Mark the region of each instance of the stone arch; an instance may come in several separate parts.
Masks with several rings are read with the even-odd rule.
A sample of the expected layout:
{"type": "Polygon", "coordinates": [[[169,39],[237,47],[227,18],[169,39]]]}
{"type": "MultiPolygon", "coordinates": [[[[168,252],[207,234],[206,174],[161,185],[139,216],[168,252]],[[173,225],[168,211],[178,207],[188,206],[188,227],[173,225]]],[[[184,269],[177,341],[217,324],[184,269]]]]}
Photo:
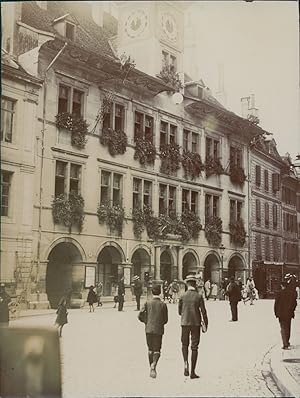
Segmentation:
{"type": "Polygon", "coordinates": [[[206,254],[204,261],[204,268],[203,277],[204,281],[205,281],[209,279],[213,282],[218,284],[220,283],[221,273],[220,267],[221,263],[220,257],[218,253],[217,252],[212,250],[206,254]]]}
{"type": "Polygon", "coordinates": [[[161,250],[160,259],[160,279],[162,280],[166,280],[169,282],[178,277],[177,276],[176,264],[175,261],[174,256],[170,248],[164,248],[161,250]]]}
{"type": "Polygon", "coordinates": [[[69,237],[61,237],[54,240],[47,249],[44,256],[45,259],[48,259],[49,255],[54,247],[61,243],[65,242],[68,243],[72,243],[79,251],[81,255],[82,261],[86,261],[86,255],[85,251],[82,246],[78,241],[73,238],[69,237]]]}
{"type": "Polygon", "coordinates": [[[51,308],[57,308],[59,300],[68,292],[79,292],[82,290],[84,282],[84,266],[81,252],[72,239],[68,240],[62,239],[61,241],[57,240],[55,245],[52,248],[48,255],[48,262],[46,272],[46,291],[51,308]]]}
{"type": "Polygon", "coordinates": [[[245,284],[245,280],[246,263],[244,257],[239,253],[233,253],[230,257],[228,261],[228,277],[234,276],[236,278],[234,279],[241,278],[242,278],[242,280],[245,284]]]}
{"type": "Polygon", "coordinates": [[[133,251],[132,252],[131,258],[132,268],[132,275],[138,275],[143,283],[145,282],[145,272],[151,273],[151,257],[148,249],[147,246],[143,245],[137,245],[133,251]]]}
{"type": "Polygon", "coordinates": [[[197,254],[194,250],[190,249],[188,249],[183,253],[182,264],[182,276],[184,280],[188,274],[196,274],[199,267],[199,259],[197,254]]]}
{"type": "Polygon", "coordinates": [[[97,259],[97,280],[102,283],[104,296],[112,296],[116,295],[117,291],[117,287],[118,281],[120,277],[123,273],[123,268],[122,264],[125,263],[125,256],[123,250],[116,242],[110,241],[103,244],[98,252],[97,259]]]}

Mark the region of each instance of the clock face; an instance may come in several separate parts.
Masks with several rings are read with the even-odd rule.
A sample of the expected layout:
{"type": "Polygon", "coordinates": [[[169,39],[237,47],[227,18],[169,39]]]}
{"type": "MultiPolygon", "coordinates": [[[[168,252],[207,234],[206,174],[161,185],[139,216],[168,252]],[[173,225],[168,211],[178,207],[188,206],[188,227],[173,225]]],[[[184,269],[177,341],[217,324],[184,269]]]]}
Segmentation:
{"type": "Polygon", "coordinates": [[[163,13],[162,16],[162,28],[164,33],[167,37],[169,40],[174,41],[177,39],[178,34],[178,30],[176,22],[174,18],[171,14],[167,13],[163,13]]]}
{"type": "Polygon", "coordinates": [[[148,22],[147,19],[147,15],[141,10],[136,10],[129,15],[125,23],[125,31],[130,38],[134,38],[140,36],[144,31],[147,26],[148,22]]]}

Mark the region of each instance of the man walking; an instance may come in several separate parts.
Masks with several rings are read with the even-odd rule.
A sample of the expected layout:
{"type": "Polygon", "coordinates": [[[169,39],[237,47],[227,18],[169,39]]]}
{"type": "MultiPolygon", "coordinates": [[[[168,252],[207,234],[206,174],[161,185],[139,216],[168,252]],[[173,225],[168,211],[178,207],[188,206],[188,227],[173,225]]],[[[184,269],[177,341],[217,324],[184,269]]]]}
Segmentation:
{"type": "Polygon", "coordinates": [[[161,300],[159,296],[161,293],[161,289],[160,285],[152,286],[152,290],[153,298],[149,301],[147,301],[142,309],[139,314],[138,319],[145,324],[146,339],[148,348],[148,356],[150,368],[150,377],[156,378],[157,374],[156,369],[157,364],[160,357],[160,354],[162,342],[162,337],[164,333],[164,326],[168,321],[168,312],[167,305],[163,302],[161,300]]]}
{"type": "Polygon", "coordinates": [[[125,290],[124,281],[124,277],[121,277],[121,278],[118,284],[118,311],[123,311],[124,300],[125,290]]]}
{"type": "Polygon", "coordinates": [[[134,283],[133,287],[134,291],[134,294],[136,298],[137,308],[136,310],[140,311],[140,299],[142,294],[143,286],[141,281],[138,275],[135,275],[133,278],[133,283],[134,283]]]}
{"type": "Polygon", "coordinates": [[[290,345],[289,339],[290,339],[291,320],[294,316],[295,309],[297,305],[296,293],[295,289],[290,289],[286,281],[281,281],[281,290],[277,294],[275,300],[274,307],[274,311],[275,315],[279,320],[281,330],[281,334],[283,345],[282,349],[288,349],[290,345]]]}
{"type": "Polygon", "coordinates": [[[229,298],[230,305],[232,317],[231,321],[238,321],[238,303],[241,299],[241,291],[238,285],[235,281],[235,280],[234,276],[231,276],[230,281],[228,285],[226,290],[226,294],[229,298]]]}
{"type": "Polygon", "coordinates": [[[202,316],[207,329],[208,324],[208,320],[203,297],[197,292],[196,287],[197,280],[192,274],[186,277],[187,290],[179,300],[179,304],[178,309],[181,316],[181,335],[182,351],[184,363],[184,375],[189,377],[188,350],[190,337],[191,335],[191,368],[190,379],[200,378],[195,372],[198,355],[198,347],[200,340],[200,328],[202,316]]]}
{"type": "Polygon", "coordinates": [[[6,293],[5,289],[5,285],[2,283],[1,282],[0,289],[0,327],[5,327],[9,326],[9,304],[11,301],[11,300],[10,296],[6,293]]]}

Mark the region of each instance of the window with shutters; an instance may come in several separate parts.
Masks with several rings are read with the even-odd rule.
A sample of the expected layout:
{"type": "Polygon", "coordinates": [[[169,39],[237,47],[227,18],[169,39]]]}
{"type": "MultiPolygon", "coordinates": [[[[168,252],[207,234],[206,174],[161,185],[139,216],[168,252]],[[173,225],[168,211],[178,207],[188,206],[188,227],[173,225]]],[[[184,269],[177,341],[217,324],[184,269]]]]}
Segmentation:
{"type": "Polygon", "coordinates": [[[267,202],[264,204],[265,220],[265,227],[268,228],[269,228],[269,205],[267,202]]]}
{"type": "Polygon", "coordinates": [[[278,224],[278,214],[277,205],[275,204],[273,204],[273,229],[275,229],[276,231],[278,224]]]}
{"type": "Polygon", "coordinates": [[[269,189],[269,175],[268,170],[264,170],[264,185],[265,191],[268,191],[269,189]]]}
{"type": "Polygon", "coordinates": [[[11,172],[2,170],[1,173],[1,216],[6,216],[6,217],[10,215],[11,195],[11,185],[13,173],[11,172]]]}
{"type": "Polygon", "coordinates": [[[141,209],[144,207],[142,206],[152,207],[152,182],[145,180],[137,178],[133,178],[133,209],[141,209]]]}
{"type": "Polygon", "coordinates": [[[261,239],[261,235],[257,233],[255,238],[256,248],[256,260],[261,260],[262,258],[262,248],[261,239]]]}
{"type": "Polygon", "coordinates": [[[269,236],[265,236],[264,238],[264,242],[265,256],[265,260],[270,261],[270,241],[269,236]]]}
{"type": "Polygon", "coordinates": [[[256,223],[259,227],[261,223],[261,204],[259,199],[256,199],[256,223]]]}
{"type": "Polygon", "coordinates": [[[273,192],[275,192],[279,191],[280,187],[280,183],[279,178],[280,180],[280,175],[278,173],[274,173],[273,175],[272,173],[272,188],[273,192]]]}
{"type": "Polygon", "coordinates": [[[258,165],[256,165],[255,168],[255,176],[256,176],[255,180],[256,186],[260,186],[261,184],[261,167],[258,165]]]}

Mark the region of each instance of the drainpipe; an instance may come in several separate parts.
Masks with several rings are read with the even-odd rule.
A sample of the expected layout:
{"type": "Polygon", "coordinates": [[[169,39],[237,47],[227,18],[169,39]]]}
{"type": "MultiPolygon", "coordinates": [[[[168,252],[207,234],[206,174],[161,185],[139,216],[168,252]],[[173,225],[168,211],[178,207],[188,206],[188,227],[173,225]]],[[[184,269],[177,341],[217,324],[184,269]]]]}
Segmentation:
{"type": "Polygon", "coordinates": [[[47,85],[46,81],[47,73],[56,61],[68,44],[66,42],[64,45],[47,67],[44,73],[43,90],[43,104],[42,125],[42,129],[41,134],[42,132],[41,143],[41,158],[40,179],[39,202],[38,225],[38,232],[37,255],[37,265],[36,282],[39,282],[40,260],[41,245],[42,227],[42,210],[43,188],[43,180],[44,158],[44,154],[45,148],[44,144],[46,125],[46,105],[47,89],[47,85]]]}

